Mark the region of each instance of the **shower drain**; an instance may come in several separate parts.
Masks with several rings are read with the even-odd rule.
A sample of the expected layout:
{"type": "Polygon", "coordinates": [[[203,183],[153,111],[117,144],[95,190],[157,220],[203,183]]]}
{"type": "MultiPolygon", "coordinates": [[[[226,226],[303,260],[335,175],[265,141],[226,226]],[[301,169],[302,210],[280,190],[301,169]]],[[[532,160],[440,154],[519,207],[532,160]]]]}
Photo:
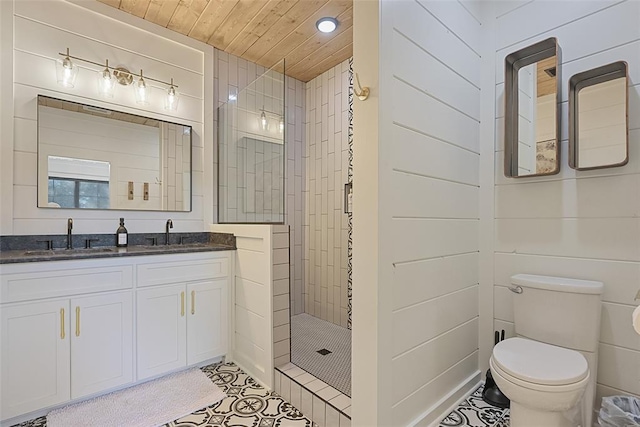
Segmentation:
{"type": "Polygon", "coordinates": [[[333,353],[331,351],[325,348],[324,349],[318,350],[317,353],[318,353],[324,356],[325,355],[329,355],[327,354],[333,353]]]}

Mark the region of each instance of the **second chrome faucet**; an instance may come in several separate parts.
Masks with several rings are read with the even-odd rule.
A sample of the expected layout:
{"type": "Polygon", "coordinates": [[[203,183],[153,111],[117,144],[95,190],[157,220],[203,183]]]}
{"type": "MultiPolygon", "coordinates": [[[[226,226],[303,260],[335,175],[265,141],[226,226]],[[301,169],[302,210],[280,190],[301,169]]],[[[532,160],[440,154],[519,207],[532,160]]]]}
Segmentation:
{"type": "Polygon", "coordinates": [[[165,244],[168,245],[170,244],[170,240],[169,236],[170,230],[171,229],[173,228],[173,224],[172,219],[168,219],[166,223],[165,232],[165,244]]]}
{"type": "Polygon", "coordinates": [[[73,220],[72,218],[68,218],[67,223],[67,249],[73,249],[72,228],[73,230],[73,220]]]}

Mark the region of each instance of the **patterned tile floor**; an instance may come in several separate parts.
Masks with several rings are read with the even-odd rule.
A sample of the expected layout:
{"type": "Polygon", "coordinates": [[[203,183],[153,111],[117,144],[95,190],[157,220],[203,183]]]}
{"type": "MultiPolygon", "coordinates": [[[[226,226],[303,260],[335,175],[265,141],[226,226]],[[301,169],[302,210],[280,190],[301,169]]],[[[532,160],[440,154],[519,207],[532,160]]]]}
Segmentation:
{"type": "MultiPolygon", "coordinates": [[[[233,363],[221,363],[203,367],[202,371],[227,394],[226,398],[215,404],[169,423],[164,427],[242,427],[246,426],[255,427],[312,427],[312,421],[303,416],[301,412],[274,392],[270,392],[245,373],[233,363]]],[[[13,427],[46,427],[46,417],[41,417],[36,419],[19,424],[13,427]]]]}
{"type": "Polygon", "coordinates": [[[440,423],[438,427],[450,427],[454,426],[469,427],[509,427],[509,410],[495,407],[483,401],[482,396],[483,385],[481,385],[440,423]]]}
{"type": "Polygon", "coordinates": [[[317,318],[307,314],[291,316],[291,362],[348,396],[351,396],[351,330],[317,318]],[[323,349],[328,349],[331,353],[323,355],[317,352],[323,349]]]}

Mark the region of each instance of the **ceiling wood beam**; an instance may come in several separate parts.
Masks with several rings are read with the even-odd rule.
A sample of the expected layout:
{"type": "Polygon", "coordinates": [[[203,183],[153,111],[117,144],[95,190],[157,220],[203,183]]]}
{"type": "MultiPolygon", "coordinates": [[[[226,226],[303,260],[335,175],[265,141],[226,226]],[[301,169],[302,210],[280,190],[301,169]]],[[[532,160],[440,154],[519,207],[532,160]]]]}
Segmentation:
{"type": "Polygon", "coordinates": [[[241,56],[251,61],[259,63],[258,60],[273,46],[278,43],[310,16],[328,2],[327,0],[304,0],[296,3],[286,15],[281,18],[261,37],[250,47],[244,52],[241,56]]]}
{"type": "Polygon", "coordinates": [[[179,4],[179,0],[151,0],[144,19],[154,23],[163,27],[167,27],[171,19],[179,4]]]}
{"type": "Polygon", "coordinates": [[[120,5],[120,9],[124,10],[124,11],[139,17],[143,18],[145,15],[150,2],[149,0],[122,0],[120,5]]]}
{"type": "Polygon", "coordinates": [[[268,68],[286,59],[286,74],[306,82],[311,79],[352,55],[353,0],[97,0],[103,3],[213,46],[221,50],[268,68]],[[316,21],[323,16],[336,17],[339,22],[337,30],[330,34],[320,33],[315,26],[316,21]]]}
{"type": "Polygon", "coordinates": [[[234,40],[232,40],[225,50],[229,53],[240,56],[261,37],[299,1],[297,0],[270,0],[266,6],[257,14],[253,18],[234,40]]]}
{"type": "Polygon", "coordinates": [[[228,46],[248,24],[254,16],[256,16],[264,7],[268,6],[268,2],[261,0],[240,0],[231,12],[212,34],[208,40],[208,44],[215,46],[222,50],[226,50],[228,46]]]}
{"type": "Polygon", "coordinates": [[[238,0],[210,0],[200,16],[188,34],[191,37],[206,43],[215,29],[219,26],[233,9],[238,2],[238,0]]]}
{"type": "Polygon", "coordinates": [[[179,2],[179,4],[171,18],[167,27],[168,28],[184,35],[188,35],[194,25],[202,14],[205,7],[209,4],[209,0],[184,0],[179,2]]]}
{"type": "MultiPolygon", "coordinates": [[[[265,63],[276,61],[280,58],[285,57],[287,67],[292,67],[308,56],[315,54],[320,51],[323,46],[335,43],[336,38],[341,34],[346,32],[350,34],[352,30],[353,18],[353,9],[350,7],[337,16],[339,25],[335,32],[328,34],[322,33],[318,31],[294,32],[281,43],[273,48],[264,56],[260,60],[265,63]],[[313,34],[304,41],[300,40],[299,34],[302,35],[313,34]],[[289,42],[289,47],[279,46],[285,43],[285,42],[289,42]]],[[[315,21],[312,23],[315,29],[315,21]]]]}
{"type": "Polygon", "coordinates": [[[312,68],[304,70],[294,76],[293,77],[304,82],[308,82],[318,76],[335,66],[352,57],[353,55],[353,44],[351,44],[334,53],[329,57],[317,64],[312,68]]]}
{"type": "Polygon", "coordinates": [[[294,75],[308,69],[312,69],[329,58],[335,53],[352,44],[351,31],[345,31],[332,39],[330,43],[327,43],[322,46],[316,51],[310,54],[297,63],[291,66],[286,65],[287,73],[294,75]]]}

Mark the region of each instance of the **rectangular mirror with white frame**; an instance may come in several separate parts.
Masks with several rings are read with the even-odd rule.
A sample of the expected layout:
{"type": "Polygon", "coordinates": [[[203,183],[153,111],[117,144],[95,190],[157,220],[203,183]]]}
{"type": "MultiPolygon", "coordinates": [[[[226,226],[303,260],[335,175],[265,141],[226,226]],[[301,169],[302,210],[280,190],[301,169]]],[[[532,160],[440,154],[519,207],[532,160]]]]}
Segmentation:
{"type": "Polygon", "coordinates": [[[620,61],[574,75],[569,81],[569,164],[572,169],[584,170],[613,167],[625,165],[628,161],[628,67],[626,62],[620,61]]]}
{"type": "Polygon", "coordinates": [[[505,58],[505,177],[525,177],[555,174],[559,172],[560,112],[559,105],[560,89],[560,51],[556,38],[550,38],[512,53],[505,58]]]}
{"type": "Polygon", "coordinates": [[[192,127],[40,95],[38,99],[38,208],[131,210],[191,212],[192,164],[192,127]]]}

